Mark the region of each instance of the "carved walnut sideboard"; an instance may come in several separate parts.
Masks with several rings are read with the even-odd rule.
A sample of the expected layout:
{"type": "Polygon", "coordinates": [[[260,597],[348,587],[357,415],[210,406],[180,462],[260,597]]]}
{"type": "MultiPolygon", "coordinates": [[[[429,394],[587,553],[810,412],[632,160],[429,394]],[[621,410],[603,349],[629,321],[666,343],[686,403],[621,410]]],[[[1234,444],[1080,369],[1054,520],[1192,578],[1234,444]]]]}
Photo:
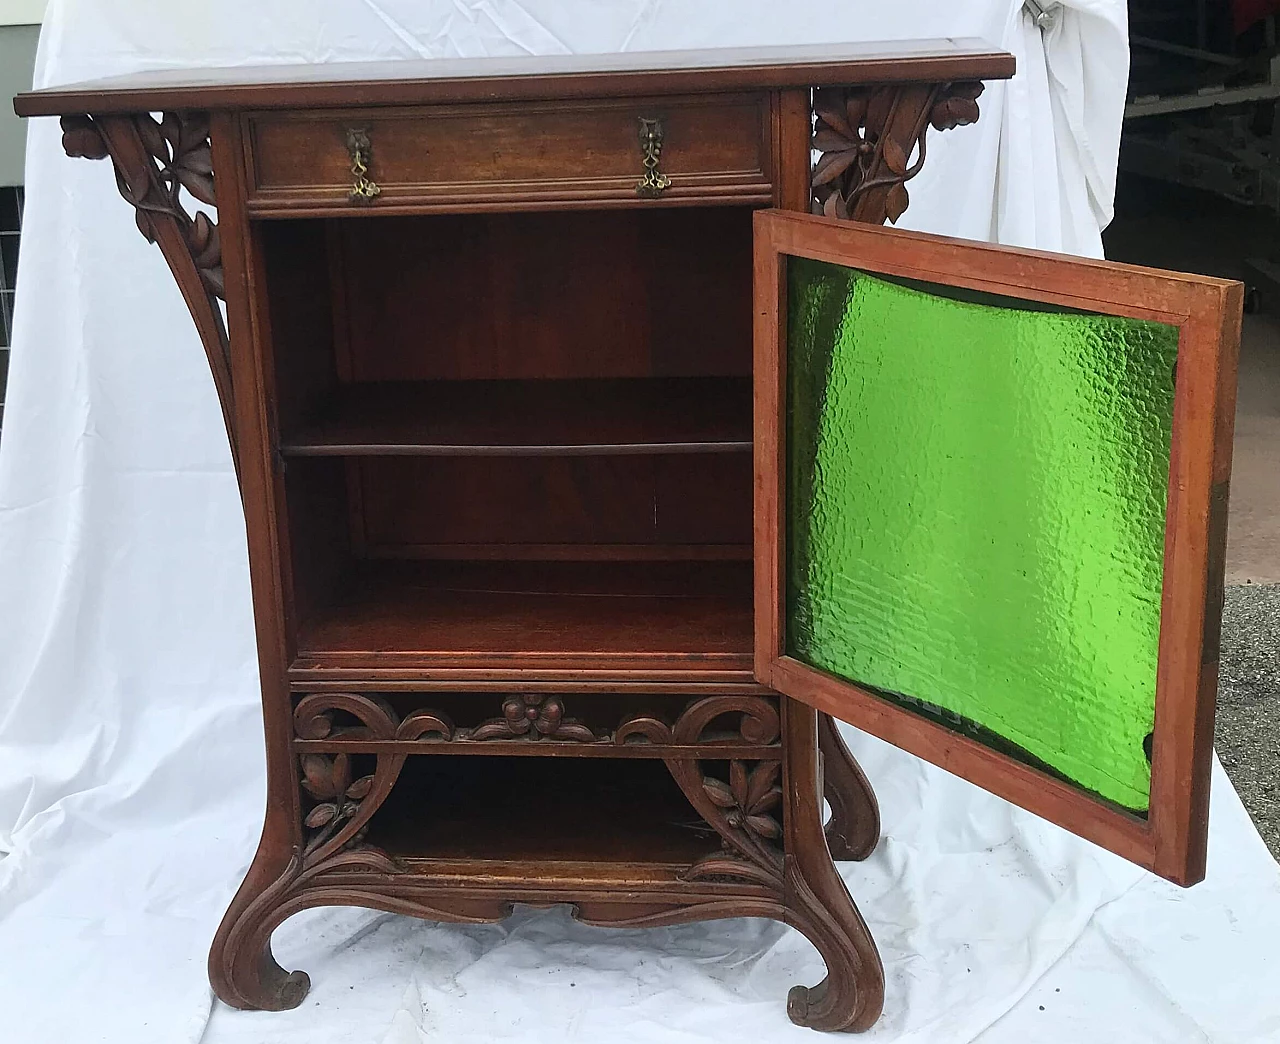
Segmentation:
{"type": "Polygon", "coordinates": [[[160,247],[195,319],[218,392],[240,482],[248,535],[270,779],[261,847],[214,940],[208,968],[218,996],[237,1008],[290,1009],[308,992],[308,976],[276,965],[269,936],[288,915],[321,904],[352,904],[443,921],[499,921],[515,903],[567,903],[587,923],[640,927],[743,915],[780,919],[806,934],[828,964],[822,984],[790,990],[789,1017],[815,1029],[866,1029],[881,1011],[885,981],[874,943],[831,860],[866,858],[880,837],[876,798],[829,716],[847,719],[1183,884],[1202,876],[1239,285],[880,229],[901,215],[933,134],[976,121],[983,80],[1012,76],[1013,59],[973,41],[160,73],[30,93],[16,100],[20,115],[61,115],[68,155],[110,161],[143,235],[160,247]],[[988,542],[1009,562],[1025,551],[1017,498],[944,548],[958,516],[987,510],[987,492],[950,501],[923,480],[877,522],[897,483],[938,471],[892,455],[938,444],[944,479],[981,416],[939,435],[966,401],[991,414],[1042,378],[1078,410],[1031,398],[1004,435],[982,434],[960,471],[1019,446],[1040,447],[1023,461],[993,466],[990,500],[1009,469],[1074,483],[1050,535],[1031,548],[1071,582],[1027,581],[1019,568],[983,603],[972,598],[1003,566],[978,561],[988,542]],[[1152,677],[1134,685],[1136,713],[1091,665],[1109,659],[1114,632],[1152,677]],[[903,571],[901,598],[868,572],[887,535],[903,571]],[[1113,722],[1117,740],[1092,748],[1071,729],[1113,722]],[[964,574],[950,608],[907,600],[945,587],[964,574]],[[858,426],[874,415],[882,433],[910,413],[918,426],[887,439],[858,426]],[[933,660],[918,685],[903,673],[920,649],[933,660]],[[1114,523],[1114,548],[1097,544],[1098,512],[1114,523]],[[910,399],[945,369],[933,403],[910,399]],[[971,703],[948,671],[968,663],[971,703]],[[1062,341],[1064,365],[1036,371],[1062,341]],[[826,489],[847,468],[854,493],[826,489]],[[1070,680],[1037,696],[1039,676],[1070,680]],[[1116,560],[1117,589],[1095,566],[1116,560]],[[1030,627],[1023,651],[1001,642],[1030,627]],[[861,633],[879,619],[895,639],[861,633]]]}

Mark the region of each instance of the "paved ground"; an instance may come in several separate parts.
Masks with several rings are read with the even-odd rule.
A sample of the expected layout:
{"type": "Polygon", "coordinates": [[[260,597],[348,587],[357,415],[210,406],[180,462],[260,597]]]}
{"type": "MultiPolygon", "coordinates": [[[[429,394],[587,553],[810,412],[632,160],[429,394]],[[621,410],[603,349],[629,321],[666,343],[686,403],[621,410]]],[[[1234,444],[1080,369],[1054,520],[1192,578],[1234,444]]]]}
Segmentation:
{"type": "Polygon", "coordinates": [[[1280,585],[1248,585],[1228,588],[1223,624],[1216,740],[1217,753],[1271,852],[1280,860],[1280,585]]]}

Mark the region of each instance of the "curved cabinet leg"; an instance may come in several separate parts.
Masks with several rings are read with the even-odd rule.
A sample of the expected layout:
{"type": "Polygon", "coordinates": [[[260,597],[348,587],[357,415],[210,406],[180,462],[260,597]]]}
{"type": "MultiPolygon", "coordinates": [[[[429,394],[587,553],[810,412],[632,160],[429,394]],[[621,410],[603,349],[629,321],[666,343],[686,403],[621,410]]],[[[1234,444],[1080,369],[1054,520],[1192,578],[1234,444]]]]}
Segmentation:
{"type": "Polygon", "coordinates": [[[878,842],[880,834],[880,819],[877,799],[869,782],[840,735],[836,723],[830,715],[818,712],[818,745],[822,756],[824,796],[833,811],[826,829],[826,838],[833,859],[859,861],[868,857],[878,842]]]}
{"type": "Polygon", "coordinates": [[[302,870],[302,854],[295,850],[283,867],[260,850],[250,871],[223,919],[210,950],[208,966],[210,981],[217,996],[233,1008],[277,1011],[295,1008],[302,1002],[310,988],[310,978],[302,971],[286,972],[275,960],[270,948],[270,935],[282,918],[280,904],[302,870]]]}
{"type": "Polygon", "coordinates": [[[788,1015],[794,1023],[816,1029],[860,1031],[869,1028],[881,1014],[884,996],[884,973],[875,943],[835,867],[823,835],[818,764],[819,714],[807,706],[786,698],[784,737],[786,751],[785,810],[786,859],[783,900],[786,922],[804,933],[820,952],[827,966],[827,975],[817,987],[793,986],[788,998],[788,1015]]]}

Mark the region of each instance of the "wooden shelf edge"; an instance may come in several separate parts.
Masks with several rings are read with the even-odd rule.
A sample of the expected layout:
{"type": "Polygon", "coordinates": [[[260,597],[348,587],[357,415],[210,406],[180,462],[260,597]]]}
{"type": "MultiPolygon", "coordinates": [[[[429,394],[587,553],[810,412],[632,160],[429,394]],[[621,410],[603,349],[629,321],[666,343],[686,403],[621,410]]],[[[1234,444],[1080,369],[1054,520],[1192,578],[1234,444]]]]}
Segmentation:
{"type": "Polygon", "coordinates": [[[750,377],[735,377],[443,380],[408,382],[359,382],[343,385],[315,420],[297,431],[282,433],[279,449],[284,457],[540,457],[750,453],[753,448],[750,377]]]}
{"type": "Polygon", "coordinates": [[[633,672],[591,672],[586,676],[567,678],[560,671],[522,671],[517,674],[481,672],[447,672],[444,678],[439,671],[322,669],[318,670],[290,670],[289,687],[293,693],[307,693],[321,691],[527,693],[577,693],[606,695],[632,693],[700,696],[718,694],[777,695],[772,689],[754,680],[750,671],[718,672],[701,672],[692,680],[673,679],[665,675],[656,680],[635,677],[633,672]]]}
{"type": "Polygon", "coordinates": [[[342,676],[372,678],[378,672],[389,671],[402,678],[414,677],[425,681],[436,680],[465,688],[472,681],[499,681],[518,687],[526,681],[561,679],[578,682],[597,681],[612,684],[622,680],[649,685],[668,681],[679,684],[716,680],[754,682],[751,653],[712,653],[683,658],[665,653],[644,654],[592,653],[532,653],[509,655],[488,653],[346,652],[300,649],[288,672],[291,682],[342,676]],[[471,661],[475,666],[458,666],[459,662],[471,661]]]}
{"type": "Polygon", "coordinates": [[[316,740],[296,739],[291,742],[296,753],[399,754],[418,756],[480,756],[537,757],[558,756],[602,758],[698,759],[781,760],[782,745],[706,741],[695,744],[627,743],[619,744],[608,741],[593,742],[508,740],[468,741],[324,738],[316,740]]]}
{"type": "Polygon", "coordinates": [[[438,859],[411,856],[398,858],[404,873],[384,874],[330,872],[323,875],[326,884],[373,884],[383,894],[435,895],[509,899],[516,902],[571,902],[578,898],[630,904],[640,897],[649,902],[668,902],[673,906],[688,905],[692,899],[737,897],[772,898],[781,892],[750,882],[686,881],[679,876],[689,869],[689,864],[664,862],[642,863],[612,863],[601,861],[438,859]],[[593,893],[596,888],[619,889],[606,896],[593,893]]]}

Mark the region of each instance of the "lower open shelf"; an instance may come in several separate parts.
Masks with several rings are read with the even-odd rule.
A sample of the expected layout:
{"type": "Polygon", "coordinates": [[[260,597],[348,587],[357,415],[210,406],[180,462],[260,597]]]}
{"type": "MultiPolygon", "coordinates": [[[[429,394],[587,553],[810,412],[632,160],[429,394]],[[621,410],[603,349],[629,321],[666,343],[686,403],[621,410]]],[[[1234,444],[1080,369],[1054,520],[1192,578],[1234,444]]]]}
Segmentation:
{"type": "Polygon", "coordinates": [[[363,561],[355,564],[335,597],[320,604],[299,624],[296,667],[360,667],[399,666],[597,668],[645,667],[688,670],[750,670],[753,648],[751,562],[607,562],[363,561]]]}
{"type": "Polygon", "coordinates": [[[429,860],[487,861],[510,864],[552,861],[687,866],[719,848],[718,838],[687,801],[661,761],[560,758],[456,757],[424,755],[409,757],[389,797],[371,819],[367,841],[405,862],[429,860]]]}

